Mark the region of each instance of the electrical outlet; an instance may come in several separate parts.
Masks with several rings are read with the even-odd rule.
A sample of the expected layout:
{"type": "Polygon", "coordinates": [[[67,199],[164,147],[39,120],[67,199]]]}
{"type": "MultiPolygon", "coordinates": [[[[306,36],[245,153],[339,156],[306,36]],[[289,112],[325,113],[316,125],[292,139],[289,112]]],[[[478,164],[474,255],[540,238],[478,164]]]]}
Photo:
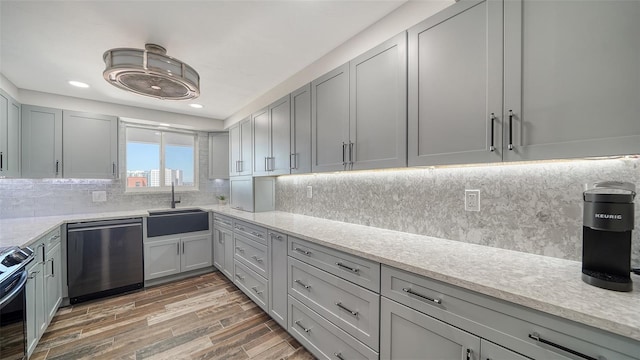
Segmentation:
{"type": "Polygon", "coordinates": [[[95,202],[104,202],[107,200],[106,195],[106,191],[93,191],[92,194],[92,201],[95,202]]]}
{"type": "Polygon", "coordinates": [[[307,198],[311,199],[313,197],[312,186],[307,186],[306,189],[306,194],[307,198]]]}
{"type": "Polygon", "coordinates": [[[465,210],[468,211],[480,211],[480,190],[472,190],[466,189],[465,192],[465,210]]]}

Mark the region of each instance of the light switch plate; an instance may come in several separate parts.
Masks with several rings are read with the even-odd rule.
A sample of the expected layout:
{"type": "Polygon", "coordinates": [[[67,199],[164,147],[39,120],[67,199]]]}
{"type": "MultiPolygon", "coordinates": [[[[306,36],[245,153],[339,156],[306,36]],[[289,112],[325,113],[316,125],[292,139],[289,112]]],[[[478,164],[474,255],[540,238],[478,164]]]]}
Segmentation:
{"type": "Polygon", "coordinates": [[[93,202],[104,202],[107,200],[106,195],[106,191],[93,191],[92,194],[92,198],[93,202]]]}
{"type": "Polygon", "coordinates": [[[476,189],[466,189],[465,192],[465,210],[468,211],[480,211],[480,190],[476,189]]]}

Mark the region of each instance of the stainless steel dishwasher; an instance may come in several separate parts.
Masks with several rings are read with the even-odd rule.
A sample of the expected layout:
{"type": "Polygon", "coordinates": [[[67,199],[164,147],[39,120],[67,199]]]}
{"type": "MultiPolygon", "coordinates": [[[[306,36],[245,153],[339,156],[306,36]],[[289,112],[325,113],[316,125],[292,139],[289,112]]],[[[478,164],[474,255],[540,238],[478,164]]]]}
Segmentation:
{"type": "Polygon", "coordinates": [[[67,278],[70,304],[142,288],[144,279],[142,218],[138,218],[128,219],[71,223],[67,225],[67,278]]]}

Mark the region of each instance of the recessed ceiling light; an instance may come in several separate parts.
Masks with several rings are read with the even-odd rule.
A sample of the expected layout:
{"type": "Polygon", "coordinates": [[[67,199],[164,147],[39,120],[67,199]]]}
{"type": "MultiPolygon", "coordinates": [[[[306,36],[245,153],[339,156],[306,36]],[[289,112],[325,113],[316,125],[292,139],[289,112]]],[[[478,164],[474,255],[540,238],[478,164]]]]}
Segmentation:
{"type": "Polygon", "coordinates": [[[87,84],[82,82],[76,81],[69,81],[68,83],[73,86],[81,88],[87,88],[90,86],[87,84]]]}
{"type": "Polygon", "coordinates": [[[199,109],[204,107],[202,106],[204,105],[194,103],[189,105],[192,107],[195,108],[199,109]]]}
{"type": "Polygon", "coordinates": [[[159,127],[160,126],[170,127],[171,125],[167,123],[159,123],[159,127]]]}

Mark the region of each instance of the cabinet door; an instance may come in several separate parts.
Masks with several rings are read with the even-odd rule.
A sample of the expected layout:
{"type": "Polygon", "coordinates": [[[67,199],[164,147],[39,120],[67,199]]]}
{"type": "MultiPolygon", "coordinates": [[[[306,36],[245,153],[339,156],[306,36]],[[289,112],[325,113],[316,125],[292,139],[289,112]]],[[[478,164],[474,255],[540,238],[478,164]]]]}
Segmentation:
{"type": "Polygon", "coordinates": [[[22,176],[26,178],[57,178],[62,177],[62,168],[63,164],[62,153],[62,110],[45,108],[27,105],[22,105],[22,112],[22,176]]]}
{"type": "Polygon", "coordinates": [[[281,175],[290,173],[290,126],[291,122],[290,109],[290,96],[286,95],[269,106],[270,135],[271,157],[268,161],[270,175],[281,175]]]}
{"type": "Polygon", "coordinates": [[[175,274],[180,273],[180,255],[181,251],[179,238],[172,238],[170,239],[146,242],[144,245],[144,266],[145,280],[149,280],[175,274]]]}
{"type": "Polygon", "coordinates": [[[44,289],[42,272],[43,266],[36,250],[36,257],[27,268],[28,274],[28,278],[25,289],[26,299],[26,321],[27,347],[28,353],[32,354],[35,349],[40,333],[40,325],[44,323],[44,312],[43,299],[44,289]]]}
{"type": "Polygon", "coordinates": [[[290,109],[291,119],[291,127],[290,131],[291,135],[290,145],[291,153],[291,174],[311,173],[311,85],[308,84],[291,93],[290,109]]]}
{"type": "Polygon", "coordinates": [[[47,318],[47,324],[53,318],[62,300],[61,263],[61,246],[58,241],[52,248],[47,250],[44,266],[45,306],[45,315],[47,318]]]}
{"type": "Polygon", "coordinates": [[[252,175],[252,130],[251,121],[248,119],[240,123],[241,133],[241,154],[240,171],[239,175],[252,175]]]}
{"type": "Polygon", "coordinates": [[[351,170],[371,169],[406,166],[407,150],[407,104],[406,100],[407,84],[407,55],[406,46],[407,36],[404,32],[352,60],[350,64],[350,138],[348,150],[351,170]]]}
{"type": "Polygon", "coordinates": [[[409,360],[420,359],[463,359],[478,360],[480,355],[480,338],[403,305],[382,297],[381,299],[380,354],[380,359],[405,359],[409,360]]]}
{"type": "Polygon", "coordinates": [[[347,158],[347,151],[349,139],[349,64],[347,63],[317,79],[312,82],[312,171],[317,172],[346,170],[347,158]]]}
{"type": "Polygon", "coordinates": [[[269,116],[268,109],[264,108],[253,114],[252,113],[251,119],[253,139],[253,176],[268,175],[268,163],[270,155],[270,135],[269,116]]]}
{"type": "Polygon", "coordinates": [[[531,358],[523,356],[508,349],[497,345],[491,342],[481,339],[481,360],[526,360],[531,358]]]}
{"type": "Polygon", "coordinates": [[[287,325],[287,295],[288,289],[287,272],[287,235],[280,233],[269,231],[268,238],[268,263],[269,269],[268,273],[269,283],[269,315],[280,325],[285,329],[287,325]]]}
{"type": "Polygon", "coordinates": [[[254,211],[254,200],[253,183],[254,179],[250,176],[243,176],[241,177],[236,177],[230,180],[230,207],[237,209],[252,212],[254,211]]]}
{"type": "Polygon", "coordinates": [[[223,271],[225,264],[225,239],[221,229],[217,228],[214,228],[213,251],[213,264],[218,270],[223,271]]]}
{"type": "Polygon", "coordinates": [[[408,165],[415,166],[502,161],[501,141],[502,137],[501,118],[502,112],[502,2],[485,0],[459,2],[410,29],[408,33],[409,52],[408,111],[409,126],[408,137],[408,165]]]}
{"type": "Polygon", "coordinates": [[[20,177],[20,117],[21,105],[8,95],[0,90],[0,176],[11,177],[20,177]]]}
{"type": "Polygon", "coordinates": [[[71,178],[117,178],[117,117],[76,112],[64,110],[63,115],[63,149],[64,177],[71,178]]]}
{"type": "Polygon", "coordinates": [[[181,271],[188,271],[212,266],[212,238],[210,233],[206,234],[181,237],[182,254],[181,265],[181,271]]]}
{"type": "Polygon", "coordinates": [[[230,174],[229,162],[229,150],[230,146],[229,141],[229,133],[225,132],[221,133],[210,133],[208,138],[209,140],[209,179],[228,179],[230,174]]]}
{"type": "Polygon", "coordinates": [[[224,266],[222,270],[225,275],[231,280],[234,281],[234,240],[232,231],[224,229],[221,232],[223,236],[224,242],[224,266]]]}
{"type": "Polygon", "coordinates": [[[235,176],[239,175],[239,169],[241,158],[241,133],[240,124],[234,126],[229,129],[229,176],[235,176]]]}
{"type": "Polygon", "coordinates": [[[513,144],[513,150],[505,150],[505,159],[509,161],[630,154],[637,154],[640,150],[640,122],[637,117],[640,112],[640,43],[637,38],[640,33],[640,1],[547,1],[515,0],[504,2],[505,59],[504,112],[506,129],[504,142],[513,144]],[[509,111],[514,112],[510,122],[509,111]]]}

